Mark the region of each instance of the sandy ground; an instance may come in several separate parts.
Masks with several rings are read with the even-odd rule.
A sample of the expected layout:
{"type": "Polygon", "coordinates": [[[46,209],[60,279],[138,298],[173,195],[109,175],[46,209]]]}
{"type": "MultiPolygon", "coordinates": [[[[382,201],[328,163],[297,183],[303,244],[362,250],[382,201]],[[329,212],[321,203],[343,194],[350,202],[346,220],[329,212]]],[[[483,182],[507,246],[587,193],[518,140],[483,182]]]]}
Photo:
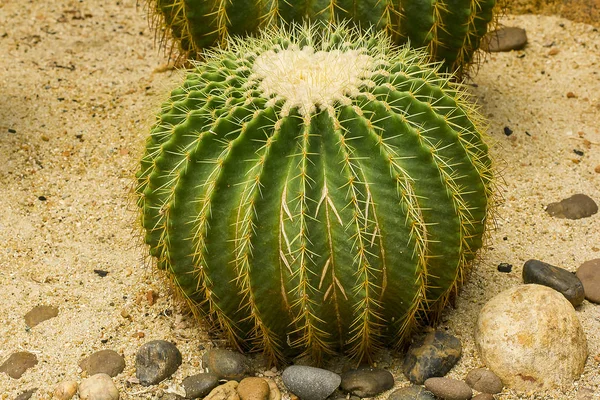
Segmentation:
{"type": "MultiPolygon", "coordinates": [[[[123,353],[128,367],[115,380],[123,399],[152,399],[169,390],[176,390],[184,377],[198,372],[203,348],[224,344],[209,336],[185,315],[186,308],[175,300],[166,279],[150,269],[137,239],[136,212],[131,196],[132,177],[155,111],[179,78],[176,72],[155,72],[166,61],[155,45],[143,9],[136,8],[134,0],[42,1],[0,0],[0,194],[0,363],[13,352],[25,350],[36,353],[40,363],[17,380],[0,373],[0,399],[12,399],[25,389],[40,388],[32,398],[49,399],[55,384],[66,378],[80,380],[79,359],[106,347],[123,353]],[[132,383],[135,353],[141,344],[152,339],[174,340],[183,355],[183,364],[170,381],[148,389],[132,383]],[[52,304],[60,309],[59,316],[27,330],[23,316],[35,305],[52,304]],[[150,289],[160,295],[152,306],[145,297],[150,289]],[[108,271],[108,276],[100,277],[94,269],[108,271]]],[[[479,309],[495,294],[521,282],[521,265],[532,257],[572,270],[587,260],[600,257],[598,234],[600,215],[576,221],[551,218],[543,211],[546,204],[582,192],[600,201],[600,173],[593,172],[600,162],[600,34],[594,27],[559,18],[526,15],[502,19],[505,25],[526,27],[530,43],[524,51],[490,55],[471,83],[485,115],[489,117],[494,154],[503,177],[503,203],[498,209],[497,228],[491,235],[488,248],[453,308],[447,312],[442,326],[462,339],[465,354],[449,376],[462,379],[470,369],[482,365],[473,344],[473,328],[479,309]],[[496,271],[500,262],[513,263],[513,272],[507,274],[496,271]],[[505,125],[515,131],[509,138],[502,133],[505,125]],[[583,157],[574,153],[573,149],[584,151],[583,157]]],[[[587,334],[590,355],[582,378],[565,392],[516,393],[506,389],[499,399],[575,399],[585,393],[600,397],[600,308],[586,301],[577,311],[587,334]]],[[[395,359],[386,361],[401,385],[406,384],[395,359]]]]}

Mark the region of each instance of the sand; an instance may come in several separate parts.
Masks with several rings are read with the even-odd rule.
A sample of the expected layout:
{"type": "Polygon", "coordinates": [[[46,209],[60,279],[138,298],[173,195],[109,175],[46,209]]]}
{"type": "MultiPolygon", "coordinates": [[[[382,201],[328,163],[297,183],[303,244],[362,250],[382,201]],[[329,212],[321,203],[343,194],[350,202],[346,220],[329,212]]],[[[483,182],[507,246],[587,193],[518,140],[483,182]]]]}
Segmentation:
{"type": "MultiPolygon", "coordinates": [[[[140,242],[131,187],[143,144],[160,103],[181,79],[180,73],[163,68],[166,58],[156,45],[144,11],[132,1],[33,1],[0,0],[0,160],[0,313],[0,363],[13,352],[26,350],[36,354],[40,362],[17,380],[0,373],[0,399],[11,399],[26,389],[39,388],[31,399],[49,399],[55,385],[63,379],[82,379],[78,361],[95,351],[110,348],[125,355],[126,370],[114,379],[124,399],[154,399],[164,392],[181,390],[180,383],[184,377],[199,372],[202,349],[225,344],[218,338],[210,337],[187,316],[186,307],[176,300],[165,277],[153,271],[140,242]],[[149,389],[135,384],[134,356],[140,345],[152,339],[174,340],[183,355],[183,364],[171,379],[149,389]],[[52,305],[60,308],[58,316],[28,330],[23,316],[36,305],[52,305]],[[160,296],[152,305],[145,294],[151,290],[160,296]],[[93,270],[108,271],[103,278],[93,270]]],[[[502,176],[502,203],[496,211],[497,228],[491,232],[487,247],[453,309],[447,310],[441,327],[458,336],[464,344],[464,356],[449,376],[462,379],[471,368],[482,366],[473,343],[473,328],[479,310],[487,300],[504,289],[520,283],[522,263],[533,257],[573,271],[586,260],[600,257],[599,215],[576,221],[552,218],[544,210],[545,205],[580,192],[600,201],[600,174],[594,171],[600,164],[600,34],[594,27],[551,16],[504,16],[502,23],[527,29],[530,45],[523,51],[490,55],[470,82],[473,91],[490,123],[492,150],[502,176]],[[499,273],[496,266],[503,261],[514,265],[512,273],[499,273]],[[502,131],[506,125],[515,132],[508,138],[502,131]],[[583,157],[574,153],[573,149],[584,151],[583,157]]],[[[590,355],[582,378],[567,390],[526,394],[505,390],[499,399],[573,399],[586,392],[600,399],[600,308],[586,301],[577,311],[587,334],[590,355]]],[[[400,386],[406,384],[395,359],[387,362],[400,386]]]]}

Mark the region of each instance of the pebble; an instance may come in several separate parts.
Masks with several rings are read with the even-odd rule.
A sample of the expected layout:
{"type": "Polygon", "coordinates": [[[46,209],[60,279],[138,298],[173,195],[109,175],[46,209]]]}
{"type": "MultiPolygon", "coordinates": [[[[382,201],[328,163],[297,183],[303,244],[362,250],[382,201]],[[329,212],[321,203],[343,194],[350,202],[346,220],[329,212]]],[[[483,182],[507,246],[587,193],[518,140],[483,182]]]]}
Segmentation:
{"type": "Polygon", "coordinates": [[[462,346],[459,339],[451,335],[441,331],[434,331],[418,339],[410,347],[404,359],[402,367],[403,372],[410,381],[415,384],[423,384],[425,380],[431,377],[440,377],[446,375],[460,358],[462,351],[462,346]]]}
{"type": "Polygon", "coordinates": [[[597,213],[598,211],[598,206],[593,199],[586,195],[582,194],[576,194],[560,201],[548,204],[545,211],[552,216],[560,218],[565,218],[574,220],[589,217],[597,213]]]}
{"type": "Polygon", "coordinates": [[[442,377],[434,377],[426,380],[425,383],[425,387],[436,396],[446,400],[468,400],[472,398],[473,394],[472,389],[463,381],[442,377]]]}
{"type": "Polygon", "coordinates": [[[352,370],[345,372],[341,375],[341,389],[346,392],[350,393],[359,397],[373,397],[382,392],[391,389],[394,385],[394,379],[392,374],[386,370],[378,368],[359,368],[361,369],[352,370]]]}
{"type": "Polygon", "coordinates": [[[175,345],[167,341],[161,340],[157,340],[148,342],[141,346],[136,355],[135,363],[136,367],[136,376],[142,385],[147,386],[158,383],[172,375],[182,363],[182,357],[180,352],[175,345]]]}
{"type": "Polygon", "coordinates": [[[37,388],[31,388],[33,389],[29,389],[19,394],[15,399],[16,400],[29,400],[34,393],[39,389],[37,388]]]}
{"type": "Polygon", "coordinates": [[[494,396],[492,394],[486,393],[479,393],[479,394],[475,396],[470,400],[495,400],[494,396]]]}
{"type": "Polygon", "coordinates": [[[269,400],[281,400],[282,396],[281,397],[281,392],[278,387],[276,383],[271,379],[266,379],[267,382],[269,386],[270,391],[269,396],[269,400]]]}
{"type": "Polygon", "coordinates": [[[586,299],[591,302],[596,303],[600,303],[600,258],[586,261],[577,269],[576,276],[579,278],[583,285],[586,299]]]}
{"type": "Polygon", "coordinates": [[[203,367],[207,369],[210,372],[216,375],[221,379],[240,381],[250,373],[250,364],[247,358],[243,355],[239,353],[222,349],[211,349],[206,351],[202,357],[203,367]]]}
{"type": "Polygon", "coordinates": [[[203,400],[240,400],[237,390],[238,382],[234,380],[228,381],[222,385],[218,386],[211,391],[203,400]]]}
{"type": "Polygon", "coordinates": [[[479,392],[491,394],[495,394],[499,393],[503,390],[503,386],[502,382],[498,376],[491,371],[487,369],[483,368],[478,368],[470,371],[466,376],[465,381],[470,387],[479,392]]]}
{"type": "Polygon", "coordinates": [[[585,334],[573,306],[558,292],[545,286],[534,284],[527,284],[513,287],[502,292],[487,302],[481,310],[476,324],[475,335],[475,343],[486,366],[496,374],[507,387],[522,391],[534,391],[571,385],[582,373],[587,355],[587,347],[585,334]]]}
{"type": "Polygon", "coordinates": [[[237,390],[240,400],[269,400],[270,396],[270,388],[268,383],[266,380],[259,377],[246,377],[240,381],[237,390]]]}
{"type": "Polygon", "coordinates": [[[64,380],[57,385],[53,393],[53,399],[60,400],[69,400],[76,394],[78,389],[78,385],[76,381],[68,380],[64,380]]]}
{"type": "Polygon", "coordinates": [[[482,41],[481,46],[482,50],[492,52],[504,52],[514,50],[520,50],[524,48],[527,43],[527,37],[525,29],[517,27],[504,27],[487,33],[482,41]]]}
{"type": "Polygon", "coordinates": [[[82,381],[79,387],[79,398],[82,400],[119,400],[119,393],[114,383],[109,375],[102,373],[91,376],[83,380],[82,381]]]}
{"type": "Polygon", "coordinates": [[[532,259],[525,262],[522,273],[523,280],[525,284],[532,283],[547,286],[561,293],[575,307],[579,306],[583,301],[585,296],[583,284],[576,275],[562,268],[557,267],[535,259],[532,259]]]}
{"type": "Polygon", "coordinates": [[[113,350],[105,349],[96,352],[80,361],[79,365],[81,369],[87,372],[91,376],[100,373],[104,373],[112,377],[116,376],[124,370],[125,366],[125,360],[120,354],[113,350]]]}
{"type": "Polygon", "coordinates": [[[185,391],[187,398],[196,398],[203,397],[210,393],[213,389],[219,385],[219,380],[218,376],[212,373],[202,373],[186,377],[182,382],[182,385],[185,391]]]}
{"type": "Polygon", "coordinates": [[[433,393],[420,386],[413,385],[399,389],[391,393],[387,400],[435,400],[433,393]]]}
{"type": "Polygon", "coordinates": [[[294,365],[285,369],[282,374],[282,379],[285,386],[294,394],[303,400],[324,400],[334,392],[339,386],[341,382],[341,377],[335,373],[324,369],[307,366],[300,366],[294,365]]]}
{"type": "Polygon", "coordinates": [[[59,311],[57,307],[45,305],[35,307],[31,310],[24,316],[25,322],[28,327],[32,328],[44,321],[53,318],[57,316],[59,311]]]}
{"type": "Polygon", "coordinates": [[[38,361],[36,355],[32,353],[26,352],[16,352],[11,354],[7,360],[0,366],[0,373],[4,372],[14,379],[19,379],[24,374],[26,370],[37,365],[38,361]]]}

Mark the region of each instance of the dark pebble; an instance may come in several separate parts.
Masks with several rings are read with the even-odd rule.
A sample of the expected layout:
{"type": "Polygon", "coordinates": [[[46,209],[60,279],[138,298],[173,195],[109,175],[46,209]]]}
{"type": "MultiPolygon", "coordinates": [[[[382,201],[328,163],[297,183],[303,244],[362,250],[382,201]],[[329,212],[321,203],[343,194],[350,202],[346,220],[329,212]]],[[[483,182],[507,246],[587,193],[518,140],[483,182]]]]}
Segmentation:
{"type": "Polygon", "coordinates": [[[438,377],[446,375],[459,359],[462,352],[462,346],[458,338],[441,331],[434,331],[418,339],[410,347],[404,359],[402,368],[405,375],[412,383],[419,384],[423,384],[425,380],[431,377],[438,377]]]}
{"type": "Polygon", "coordinates": [[[105,349],[96,352],[80,361],[79,365],[82,370],[87,371],[88,375],[91,376],[100,373],[105,373],[111,377],[115,377],[125,369],[125,360],[120,354],[113,350],[105,349]]]}
{"type": "Polygon", "coordinates": [[[584,262],[577,270],[576,275],[582,283],[583,287],[584,287],[585,297],[588,301],[595,303],[600,303],[600,257],[599,259],[595,259],[584,262]]]}
{"type": "Polygon", "coordinates": [[[508,263],[500,263],[497,267],[498,272],[509,273],[512,271],[512,265],[508,263]]]}
{"type": "Polygon", "coordinates": [[[466,376],[465,381],[470,387],[479,392],[491,394],[495,394],[500,393],[503,389],[503,384],[500,378],[496,374],[489,370],[484,368],[478,368],[470,371],[466,376]]]}
{"type": "Polygon", "coordinates": [[[180,352],[175,345],[167,341],[161,340],[157,340],[146,343],[141,346],[136,355],[136,376],[142,385],[149,386],[158,383],[172,375],[182,363],[182,357],[180,352]]]}
{"type": "Polygon", "coordinates": [[[290,366],[283,371],[282,376],[282,380],[287,389],[303,400],[324,400],[329,396],[337,389],[341,382],[341,377],[333,372],[324,369],[307,366],[290,366]]]}
{"type": "Polygon", "coordinates": [[[211,349],[206,351],[202,357],[203,367],[207,369],[210,373],[217,375],[219,379],[233,380],[240,381],[250,373],[250,364],[247,358],[243,355],[239,353],[222,349],[211,349]]]}
{"type": "Polygon", "coordinates": [[[504,134],[507,136],[508,136],[512,135],[513,131],[512,129],[511,129],[507,126],[506,125],[503,129],[504,134]]]}
{"type": "Polygon", "coordinates": [[[32,328],[42,322],[57,316],[59,311],[57,307],[45,305],[35,307],[31,310],[24,316],[25,322],[28,327],[32,328]]]}
{"type": "Polygon", "coordinates": [[[435,396],[431,392],[420,386],[413,385],[399,389],[391,393],[388,400],[435,400],[435,396]]]}
{"type": "Polygon", "coordinates": [[[93,269],[94,273],[95,273],[101,277],[105,277],[107,276],[109,272],[104,270],[97,269],[93,269]]]}
{"type": "Polygon", "coordinates": [[[394,379],[392,374],[387,370],[376,368],[359,368],[361,369],[351,370],[346,372],[341,375],[341,389],[346,392],[353,394],[360,397],[372,397],[384,391],[392,388],[394,384],[394,379]]]}
{"type": "Polygon", "coordinates": [[[472,398],[473,394],[472,389],[463,381],[442,377],[435,377],[425,380],[425,387],[436,396],[446,400],[468,400],[472,398]]]}
{"type": "Polygon", "coordinates": [[[523,49],[527,43],[527,37],[525,29],[514,27],[504,27],[490,32],[485,35],[480,46],[484,51],[495,52],[503,52],[523,49]]]}
{"type": "Polygon", "coordinates": [[[209,394],[219,383],[219,379],[216,374],[210,373],[202,373],[186,377],[181,383],[186,393],[186,397],[191,399],[196,398],[203,397],[209,394]]]}
{"type": "Polygon", "coordinates": [[[582,194],[576,194],[559,202],[550,203],[546,208],[546,212],[555,217],[561,218],[565,218],[574,220],[588,217],[597,213],[598,211],[598,206],[593,199],[586,195],[582,194]]]}
{"type": "Polygon", "coordinates": [[[26,370],[37,365],[38,361],[36,355],[28,352],[17,352],[10,355],[8,359],[0,366],[0,373],[4,372],[14,379],[19,379],[24,374],[26,370]]]}
{"type": "Polygon", "coordinates": [[[23,392],[16,397],[15,400],[29,400],[34,393],[39,389],[37,388],[33,388],[23,392]]]}
{"type": "Polygon", "coordinates": [[[585,296],[583,284],[576,275],[566,270],[538,260],[530,259],[524,265],[522,273],[523,280],[525,284],[532,283],[547,286],[563,294],[568,301],[575,307],[579,306],[583,301],[585,296]]]}

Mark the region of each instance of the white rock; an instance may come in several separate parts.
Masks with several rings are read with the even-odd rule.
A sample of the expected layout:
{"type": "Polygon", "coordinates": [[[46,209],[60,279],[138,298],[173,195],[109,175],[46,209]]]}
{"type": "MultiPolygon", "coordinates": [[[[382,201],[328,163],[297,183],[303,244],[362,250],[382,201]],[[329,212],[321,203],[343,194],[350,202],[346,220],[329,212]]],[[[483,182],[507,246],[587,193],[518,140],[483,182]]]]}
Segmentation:
{"type": "Polygon", "coordinates": [[[101,372],[100,374],[96,374],[82,381],[79,388],[79,396],[81,400],[119,400],[119,393],[110,376],[101,372]]]}
{"type": "Polygon", "coordinates": [[[558,292],[548,287],[529,283],[509,289],[492,298],[482,309],[478,318],[475,335],[475,341],[481,357],[490,370],[497,374],[505,385],[517,390],[525,391],[565,387],[570,384],[582,374],[587,354],[587,344],[584,331],[572,305],[558,292]]]}
{"type": "Polygon", "coordinates": [[[60,400],[69,400],[77,393],[78,385],[76,381],[64,380],[57,385],[53,393],[53,399],[60,400]]]}

